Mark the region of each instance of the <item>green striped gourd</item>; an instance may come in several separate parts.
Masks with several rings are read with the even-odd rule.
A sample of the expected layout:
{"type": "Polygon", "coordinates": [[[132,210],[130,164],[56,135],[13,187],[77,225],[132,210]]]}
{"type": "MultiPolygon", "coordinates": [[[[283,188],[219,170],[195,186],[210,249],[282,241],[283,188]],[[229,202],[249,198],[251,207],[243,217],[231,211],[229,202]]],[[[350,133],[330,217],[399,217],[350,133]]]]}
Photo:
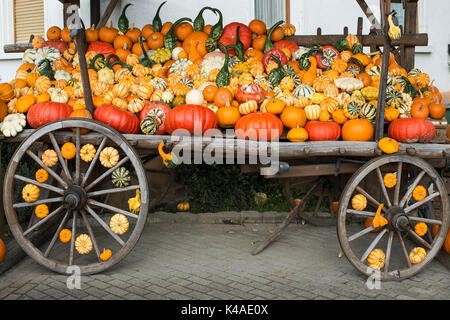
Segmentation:
{"type": "Polygon", "coordinates": [[[124,167],[119,167],[113,171],[111,178],[111,181],[114,186],[118,188],[122,188],[126,187],[130,184],[131,178],[129,170],[128,170],[124,167]]]}
{"type": "Polygon", "coordinates": [[[158,118],[155,115],[149,114],[142,120],[140,124],[141,130],[144,134],[148,135],[152,135],[156,134],[160,125],[158,118]]]}
{"type": "Polygon", "coordinates": [[[293,94],[295,98],[305,97],[309,98],[311,94],[313,94],[315,91],[316,90],[307,84],[300,84],[294,89],[293,94]]]}
{"type": "Polygon", "coordinates": [[[370,121],[372,121],[375,119],[376,115],[376,107],[373,105],[369,103],[364,103],[361,107],[360,113],[361,117],[366,119],[370,121]]]}
{"type": "Polygon", "coordinates": [[[345,105],[343,109],[345,116],[349,119],[354,119],[358,118],[359,115],[361,110],[361,104],[355,101],[350,101],[345,105]]]}

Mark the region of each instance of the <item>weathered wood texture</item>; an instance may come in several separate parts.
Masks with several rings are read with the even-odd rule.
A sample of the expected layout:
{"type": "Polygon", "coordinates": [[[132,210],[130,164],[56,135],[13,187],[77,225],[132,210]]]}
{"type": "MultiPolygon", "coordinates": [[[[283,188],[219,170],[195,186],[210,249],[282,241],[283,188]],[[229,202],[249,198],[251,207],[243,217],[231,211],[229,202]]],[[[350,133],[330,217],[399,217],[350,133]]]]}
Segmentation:
{"type": "Polygon", "coordinates": [[[96,27],[99,31],[103,26],[105,26],[113,12],[115,8],[119,2],[119,0],[110,0],[109,4],[99,22],[96,27]]]}

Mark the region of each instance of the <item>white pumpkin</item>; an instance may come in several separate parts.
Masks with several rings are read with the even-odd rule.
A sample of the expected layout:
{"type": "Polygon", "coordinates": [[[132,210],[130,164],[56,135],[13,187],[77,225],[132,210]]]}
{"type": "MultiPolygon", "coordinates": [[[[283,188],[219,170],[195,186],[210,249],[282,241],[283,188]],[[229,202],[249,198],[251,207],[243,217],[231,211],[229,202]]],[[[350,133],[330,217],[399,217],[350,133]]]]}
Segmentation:
{"type": "Polygon", "coordinates": [[[10,114],[8,115],[4,118],[2,123],[0,123],[0,130],[5,137],[13,137],[23,130],[26,125],[26,116],[22,113],[13,113],[15,114],[10,114]]]}
{"type": "Polygon", "coordinates": [[[178,60],[179,58],[178,59],[178,55],[182,50],[183,52],[183,48],[181,47],[175,47],[172,51],[172,59],[174,60],[178,60]]]}
{"type": "Polygon", "coordinates": [[[194,89],[193,89],[186,94],[186,104],[189,104],[202,105],[204,98],[202,92],[202,91],[194,89]]]}
{"type": "Polygon", "coordinates": [[[356,78],[344,77],[345,78],[340,78],[335,80],[334,83],[338,88],[344,91],[350,92],[361,89],[365,86],[364,85],[362,81],[356,78]]]}
{"type": "Polygon", "coordinates": [[[54,76],[55,80],[60,80],[65,79],[63,80],[69,81],[72,77],[72,75],[68,72],[64,70],[57,70],[54,76]]]}
{"type": "Polygon", "coordinates": [[[22,63],[34,63],[36,58],[36,50],[34,49],[27,49],[24,53],[22,59],[22,63]]]}
{"type": "Polygon", "coordinates": [[[35,64],[38,65],[43,59],[47,59],[53,64],[56,59],[60,58],[61,55],[59,50],[51,47],[42,47],[44,48],[39,48],[36,53],[35,64]]]}

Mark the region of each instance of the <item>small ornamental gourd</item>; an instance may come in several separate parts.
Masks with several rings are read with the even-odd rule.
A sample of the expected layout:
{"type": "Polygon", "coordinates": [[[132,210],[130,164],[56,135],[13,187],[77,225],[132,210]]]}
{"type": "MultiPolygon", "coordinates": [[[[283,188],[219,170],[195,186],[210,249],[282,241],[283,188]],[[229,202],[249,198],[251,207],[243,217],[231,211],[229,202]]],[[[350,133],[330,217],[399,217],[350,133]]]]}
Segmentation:
{"type": "Polygon", "coordinates": [[[57,154],[54,150],[50,149],[47,149],[42,155],[42,162],[43,162],[45,166],[50,167],[54,166],[58,162],[58,158],[57,154]]]}
{"type": "Polygon", "coordinates": [[[141,200],[140,197],[140,189],[136,190],[136,196],[129,199],[128,202],[129,208],[132,213],[138,214],[140,211],[141,200]]]}
{"type": "Polygon", "coordinates": [[[112,251],[109,249],[103,249],[103,251],[99,256],[100,260],[102,261],[106,261],[110,259],[112,255],[112,251]]]}
{"type": "Polygon", "coordinates": [[[96,153],[96,151],[95,147],[91,144],[85,144],[80,150],[80,157],[83,161],[87,162],[91,162],[93,159],[96,153]]]}
{"type": "Polygon", "coordinates": [[[128,186],[131,180],[130,172],[125,167],[121,167],[114,170],[111,177],[111,181],[114,186],[118,188],[123,188],[128,186]]]}
{"type": "Polygon", "coordinates": [[[49,213],[49,209],[47,205],[45,204],[39,204],[41,205],[37,205],[35,209],[35,214],[38,218],[42,219],[46,217],[48,214],[49,213]]]}
{"type": "Polygon", "coordinates": [[[381,215],[381,211],[384,206],[384,204],[380,204],[378,208],[377,209],[375,216],[373,220],[372,225],[375,229],[382,227],[388,224],[388,220],[382,216],[381,215]]]}
{"type": "Polygon", "coordinates": [[[84,255],[84,254],[88,254],[93,248],[93,246],[92,241],[89,235],[85,234],[82,234],[78,236],[75,241],[75,248],[79,254],[84,255]]]}
{"type": "Polygon", "coordinates": [[[72,234],[71,230],[67,229],[62,229],[59,234],[59,238],[61,242],[66,243],[70,241],[71,241],[72,235],[72,234]]]}
{"type": "Polygon", "coordinates": [[[189,202],[182,202],[177,204],[177,210],[180,211],[188,211],[190,209],[190,205],[189,202]]]}
{"type": "Polygon", "coordinates": [[[362,194],[356,194],[352,199],[352,205],[353,209],[360,211],[364,210],[366,208],[367,204],[367,198],[362,194]]]}
{"type": "Polygon", "coordinates": [[[117,150],[113,147],[107,147],[101,151],[99,158],[100,159],[100,163],[105,167],[110,168],[114,166],[118,163],[119,159],[119,154],[117,150]]]}
{"type": "Polygon", "coordinates": [[[26,116],[22,113],[15,113],[13,114],[9,114],[5,117],[4,117],[2,122],[0,122],[0,132],[6,137],[13,137],[17,135],[18,133],[22,132],[26,125],[26,116]]]}
{"type": "Polygon", "coordinates": [[[386,138],[382,138],[378,143],[378,146],[380,150],[381,150],[385,153],[390,154],[394,153],[398,151],[399,145],[397,141],[391,138],[388,137],[384,137],[386,138]]]}
{"type": "Polygon", "coordinates": [[[43,183],[47,181],[48,179],[48,172],[44,169],[38,169],[35,174],[35,178],[37,182],[43,183]]]}
{"type": "Polygon", "coordinates": [[[397,181],[396,175],[392,173],[386,173],[383,179],[384,185],[388,188],[392,188],[396,185],[397,181]]]}
{"type": "Polygon", "coordinates": [[[128,220],[125,215],[118,213],[117,212],[110,220],[110,227],[113,232],[120,235],[126,233],[129,227],[129,223],[128,220]]]}
{"type": "Polygon", "coordinates": [[[150,113],[141,121],[140,126],[142,132],[147,135],[155,135],[159,129],[160,123],[158,120],[158,117],[150,113]]]}
{"type": "Polygon", "coordinates": [[[414,188],[412,195],[415,201],[420,201],[424,200],[427,195],[427,190],[421,185],[419,185],[414,188]]]}
{"type": "Polygon", "coordinates": [[[368,266],[372,268],[372,269],[379,270],[384,267],[385,261],[385,257],[386,259],[384,252],[380,249],[373,249],[367,258],[368,266]]]}
{"type": "Polygon", "coordinates": [[[76,145],[71,142],[65,142],[61,148],[61,155],[62,155],[64,159],[68,159],[69,160],[74,158],[76,154],[76,145]]]}
{"type": "Polygon", "coordinates": [[[40,193],[40,188],[33,184],[27,184],[22,190],[22,195],[23,199],[27,202],[32,202],[36,201],[39,197],[40,193]]]}
{"type": "Polygon", "coordinates": [[[417,247],[413,249],[412,249],[409,255],[410,262],[413,264],[417,264],[423,261],[425,258],[427,254],[425,249],[421,247],[417,247]]]}
{"type": "Polygon", "coordinates": [[[355,101],[350,101],[345,105],[343,109],[345,116],[349,119],[357,119],[361,111],[361,104],[355,101]]]}
{"type": "Polygon", "coordinates": [[[423,236],[427,233],[428,229],[428,228],[427,224],[423,222],[419,222],[414,226],[414,230],[419,236],[423,236]]]}

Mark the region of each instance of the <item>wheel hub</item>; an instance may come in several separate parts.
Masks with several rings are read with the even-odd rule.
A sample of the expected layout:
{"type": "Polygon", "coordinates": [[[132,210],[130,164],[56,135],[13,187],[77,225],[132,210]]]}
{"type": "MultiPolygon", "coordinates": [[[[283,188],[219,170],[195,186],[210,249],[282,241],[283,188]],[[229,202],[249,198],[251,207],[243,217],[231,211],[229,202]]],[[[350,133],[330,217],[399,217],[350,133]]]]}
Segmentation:
{"type": "Polygon", "coordinates": [[[404,232],[409,230],[410,226],[409,218],[408,217],[401,207],[395,206],[388,209],[387,218],[389,222],[388,226],[389,230],[398,231],[404,232]]]}
{"type": "Polygon", "coordinates": [[[64,194],[64,202],[67,208],[71,209],[72,210],[78,210],[84,207],[86,203],[87,199],[87,195],[84,189],[84,188],[81,187],[77,185],[71,185],[66,191],[64,194]]]}

